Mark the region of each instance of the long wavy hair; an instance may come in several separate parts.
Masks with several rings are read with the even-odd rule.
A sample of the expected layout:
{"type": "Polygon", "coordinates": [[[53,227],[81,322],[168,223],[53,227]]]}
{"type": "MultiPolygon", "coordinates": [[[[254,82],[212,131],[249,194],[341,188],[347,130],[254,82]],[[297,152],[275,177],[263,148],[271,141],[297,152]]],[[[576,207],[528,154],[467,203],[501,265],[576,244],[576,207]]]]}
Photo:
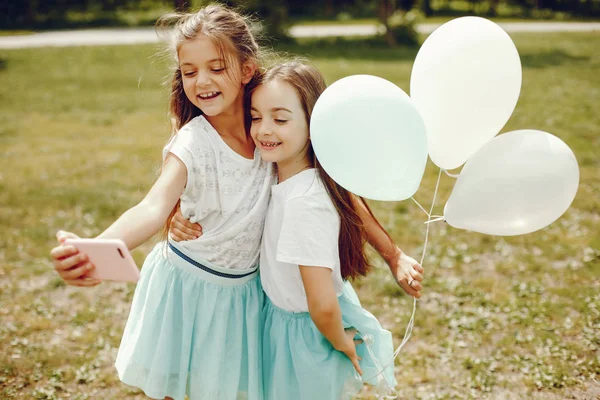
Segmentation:
{"type": "MultiPolygon", "coordinates": [[[[379,224],[364,199],[351,193],[336,183],[323,168],[316,157],[312,145],[308,145],[308,157],[312,165],[317,171],[340,217],[340,230],[338,239],[341,273],[343,280],[367,275],[370,269],[369,261],[365,251],[365,246],[367,239],[365,227],[358,211],[359,207],[363,206],[373,219],[379,224]]],[[[301,60],[293,60],[273,67],[262,76],[261,83],[277,80],[290,84],[298,93],[308,126],[310,126],[310,119],[317,99],[326,88],[326,83],[324,77],[317,68],[301,60]]]]}
{"type": "MultiPolygon", "coordinates": [[[[257,67],[254,75],[244,88],[244,125],[248,135],[251,121],[249,112],[250,98],[250,93],[260,80],[263,69],[261,67],[263,56],[252,28],[252,24],[249,18],[236,11],[221,5],[214,4],[202,8],[196,12],[184,13],[173,13],[162,16],[156,23],[156,29],[160,36],[165,37],[169,45],[167,50],[170,54],[173,61],[173,72],[170,80],[169,115],[171,121],[172,135],[176,134],[183,126],[196,117],[202,115],[202,111],[189,101],[184,91],[182,74],[178,61],[178,52],[182,44],[203,35],[211,39],[217,48],[225,64],[228,78],[233,79],[241,73],[227,66],[232,65],[242,65],[247,62],[254,62],[257,67]]],[[[165,224],[164,235],[168,236],[172,218],[178,208],[178,204],[172,211],[165,224]]]]}

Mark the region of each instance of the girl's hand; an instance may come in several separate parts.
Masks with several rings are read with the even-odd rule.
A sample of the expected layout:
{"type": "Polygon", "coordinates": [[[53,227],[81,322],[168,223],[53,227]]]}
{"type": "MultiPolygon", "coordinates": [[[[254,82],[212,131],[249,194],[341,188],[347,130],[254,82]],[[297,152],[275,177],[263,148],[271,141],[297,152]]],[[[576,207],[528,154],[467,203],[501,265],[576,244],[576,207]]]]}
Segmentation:
{"type": "Polygon", "coordinates": [[[337,350],[342,352],[349,358],[357,372],[362,376],[363,373],[359,363],[361,359],[357,354],[356,349],[356,345],[363,342],[359,340],[354,340],[355,336],[357,332],[354,328],[345,330],[346,339],[342,347],[337,350]]]}
{"type": "Polygon", "coordinates": [[[169,233],[170,238],[177,242],[182,241],[191,240],[199,238],[202,234],[202,227],[197,223],[192,223],[184,217],[181,213],[181,209],[178,207],[176,212],[172,218],[169,233]]]}
{"type": "Polygon", "coordinates": [[[397,253],[393,259],[391,260],[389,264],[397,283],[407,294],[416,298],[420,298],[421,294],[424,269],[416,260],[410,257],[398,249],[397,253]]]}
{"type": "Polygon", "coordinates": [[[59,231],[56,235],[60,245],[52,249],[50,253],[53,260],[54,268],[62,279],[69,285],[85,287],[94,286],[99,284],[101,280],[90,278],[85,275],[96,267],[90,262],[85,254],[79,253],[76,247],[69,245],[65,245],[64,241],[69,238],[78,238],[78,236],[69,232],[59,231]]]}

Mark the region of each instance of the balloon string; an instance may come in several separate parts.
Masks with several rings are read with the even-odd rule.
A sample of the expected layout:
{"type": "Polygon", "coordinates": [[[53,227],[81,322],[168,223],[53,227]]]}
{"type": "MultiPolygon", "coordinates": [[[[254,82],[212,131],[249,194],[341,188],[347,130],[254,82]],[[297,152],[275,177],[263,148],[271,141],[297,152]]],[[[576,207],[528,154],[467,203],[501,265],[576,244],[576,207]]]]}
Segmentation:
{"type": "Polygon", "coordinates": [[[428,224],[436,222],[443,221],[445,220],[444,216],[432,216],[430,217],[435,219],[431,219],[423,223],[428,224]]]}
{"type": "Polygon", "coordinates": [[[428,217],[428,218],[430,217],[430,213],[428,213],[422,205],[413,197],[410,198],[415,202],[415,203],[428,217]]]}
{"type": "MultiPolygon", "coordinates": [[[[406,329],[404,337],[401,343],[395,351],[391,360],[377,374],[370,378],[364,381],[369,381],[379,376],[391,365],[392,365],[404,346],[410,338],[414,325],[414,317],[416,312],[417,298],[413,298],[413,307],[411,316],[406,329]]],[[[430,210],[428,213],[413,197],[413,201],[428,215],[428,220],[426,224],[426,230],[423,250],[420,262],[421,267],[423,264],[427,249],[430,223],[431,222],[431,217],[435,204],[442,173],[442,169],[440,169],[435,188],[430,210]]]]}
{"type": "MultiPolygon", "coordinates": [[[[440,182],[441,178],[442,170],[440,169],[437,180],[435,188],[431,206],[430,210],[428,214],[429,218],[428,217],[428,222],[431,222],[431,215],[433,212],[436,200],[440,182]]],[[[429,228],[430,224],[428,223],[427,225],[424,244],[424,247],[420,263],[422,267],[423,264],[427,249],[429,232],[429,228]]]]}

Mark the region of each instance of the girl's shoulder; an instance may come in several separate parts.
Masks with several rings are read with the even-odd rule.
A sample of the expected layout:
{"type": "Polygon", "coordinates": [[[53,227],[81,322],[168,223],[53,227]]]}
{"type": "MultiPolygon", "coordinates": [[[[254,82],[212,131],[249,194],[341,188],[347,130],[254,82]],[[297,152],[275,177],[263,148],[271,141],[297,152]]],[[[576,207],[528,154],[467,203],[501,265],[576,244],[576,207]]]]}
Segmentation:
{"type": "Polygon", "coordinates": [[[296,211],[311,212],[330,212],[335,214],[337,213],[334,205],[324,185],[318,175],[314,174],[313,177],[308,178],[298,182],[290,190],[285,203],[286,203],[285,207],[293,209],[296,211]]]}
{"type": "Polygon", "coordinates": [[[214,153],[214,141],[211,137],[210,132],[205,125],[208,123],[203,117],[200,116],[193,119],[180,128],[175,135],[173,135],[163,149],[163,160],[169,152],[171,152],[181,158],[187,154],[190,163],[199,162],[200,158],[198,155],[208,156],[214,153]]]}
{"type": "Polygon", "coordinates": [[[213,128],[203,116],[197,116],[181,127],[179,131],[174,136],[172,140],[186,146],[198,149],[211,149],[215,147],[215,139],[212,133],[213,128]]]}
{"type": "Polygon", "coordinates": [[[319,187],[319,183],[315,183],[308,188],[305,187],[301,188],[297,187],[298,191],[292,191],[283,204],[283,225],[288,230],[311,232],[332,233],[339,228],[339,215],[334,205],[324,187],[319,187]]]}
{"type": "Polygon", "coordinates": [[[200,115],[200,116],[195,117],[180,128],[176,135],[182,134],[188,136],[207,136],[211,134],[212,127],[204,117],[205,116],[200,115]]]}

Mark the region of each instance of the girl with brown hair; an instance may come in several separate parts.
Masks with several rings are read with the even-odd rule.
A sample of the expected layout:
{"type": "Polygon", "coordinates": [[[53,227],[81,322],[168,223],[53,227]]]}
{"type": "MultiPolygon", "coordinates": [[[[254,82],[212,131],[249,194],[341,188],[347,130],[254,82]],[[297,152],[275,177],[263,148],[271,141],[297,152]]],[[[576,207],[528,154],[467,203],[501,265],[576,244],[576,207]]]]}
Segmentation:
{"type": "MultiPolygon", "coordinates": [[[[141,388],[150,398],[183,400],[187,393],[190,399],[234,400],[238,399],[263,400],[261,358],[262,331],[260,318],[264,297],[257,268],[261,236],[273,178],[271,163],[263,161],[247,131],[245,103],[249,89],[259,76],[259,48],[246,20],[236,12],[222,6],[210,5],[196,12],[166,16],[158,23],[173,27],[172,47],[175,63],[171,87],[170,106],[174,135],[163,151],[163,163],[160,175],[144,199],[126,212],[98,237],[122,239],[130,249],[136,248],[166,226],[178,204],[185,215],[204,226],[208,232],[197,240],[178,243],[168,241],[157,244],[144,263],[116,360],[119,377],[124,383],[141,388]]],[[[67,283],[79,286],[94,286],[100,282],[85,277],[94,267],[73,246],[61,245],[51,251],[57,271],[67,283]]],[[[75,235],[59,232],[59,241],[75,235]]]]}
{"type": "Polygon", "coordinates": [[[251,134],[264,160],[276,163],[278,183],[271,188],[272,197],[267,212],[260,256],[261,279],[267,298],[264,311],[263,342],[263,366],[265,399],[312,400],[348,399],[360,390],[364,378],[382,393],[391,394],[395,387],[392,338],[390,332],[383,329],[374,316],[362,308],[348,279],[366,276],[369,266],[364,246],[367,236],[360,214],[361,206],[371,213],[364,202],[340,186],[329,177],[317,160],[311,147],[309,127],[310,116],[317,99],[326,87],[324,79],[316,68],[299,62],[289,62],[270,69],[252,94],[251,111],[252,121],[251,134]],[[357,344],[356,339],[366,342],[357,344]]]}

